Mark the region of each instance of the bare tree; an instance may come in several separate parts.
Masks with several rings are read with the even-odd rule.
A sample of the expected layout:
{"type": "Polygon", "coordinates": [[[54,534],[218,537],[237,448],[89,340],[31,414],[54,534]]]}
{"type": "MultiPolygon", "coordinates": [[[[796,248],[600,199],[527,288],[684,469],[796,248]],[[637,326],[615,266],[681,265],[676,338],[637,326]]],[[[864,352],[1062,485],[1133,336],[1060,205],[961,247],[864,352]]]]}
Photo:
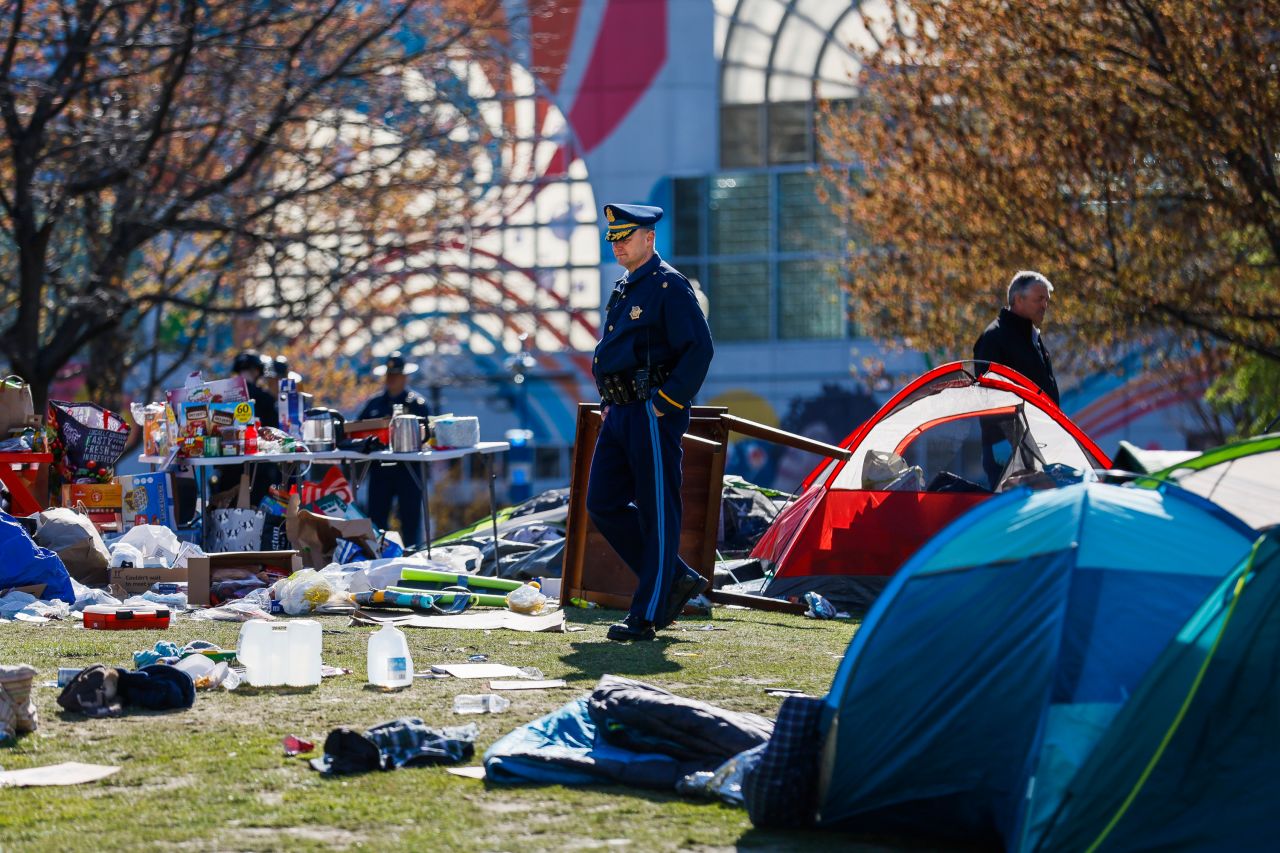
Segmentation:
{"type": "Polygon", "coordinates": [[[0,349],[42,402],[58,369],[87,347],[89,388],[103,402],[118,405],[124,374],[139,359],[155,358],[156,336],[139,324],[180,317],[191,341],[212,316],[273,314],[299,318],[320,299],[340,299],[344,283],[367,267],[402,234],[421,234],[457,216],[465,201],[467,132],[464,111],[450,105],[453,61],[491,49],[493,29],[502,27],[500,0],[402,0],[393,4],[321,0],[251,3],[236,0],[89,0],[54,2],[7,1],[0,6],[0,328],[0,349]]]}

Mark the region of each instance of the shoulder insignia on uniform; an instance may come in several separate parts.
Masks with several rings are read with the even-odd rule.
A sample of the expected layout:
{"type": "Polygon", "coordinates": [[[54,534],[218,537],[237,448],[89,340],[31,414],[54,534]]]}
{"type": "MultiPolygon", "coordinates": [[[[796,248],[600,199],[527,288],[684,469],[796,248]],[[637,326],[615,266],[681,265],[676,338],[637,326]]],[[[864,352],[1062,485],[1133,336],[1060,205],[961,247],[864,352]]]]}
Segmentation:
{"type": "Polygon", "coordinates": [[[642,308],[637,305],[632,308],[630,312],[630,319],[635,320],[639,319],[642,313],[642,308]]]}

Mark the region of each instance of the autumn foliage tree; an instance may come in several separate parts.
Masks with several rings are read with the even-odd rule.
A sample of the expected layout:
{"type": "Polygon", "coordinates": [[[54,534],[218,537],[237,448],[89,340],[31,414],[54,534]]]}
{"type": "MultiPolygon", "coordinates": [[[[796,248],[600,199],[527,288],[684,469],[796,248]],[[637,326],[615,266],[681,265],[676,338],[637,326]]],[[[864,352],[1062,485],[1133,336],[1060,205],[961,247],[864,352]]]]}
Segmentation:
{"type": "Polygon", "coordinates": [[[322,298],[340,312],[344,281],[359,275],[401,234],[417,238],[454,220],[465,204],[467,132],[450,63],[488,49],[501,0],[288,0],[39,0],[7,0],[0,4],[0,346],[12,369],[30,381],[40,405],[56,372],[78,354],[87,354],[91,394],[117,406],[126,371],[141,360],[157,358],[155,333],[144,322],[179,316],[191,341],[218,317],[245,315],[302,316],[322,298]]]}
{"type": "Polygon", "coordinates": [[[1119,347],[1143,339],[1168,345],[1197,341],[1280,361],[1280,1],[1192,2],[1187,0],[891,0],[866,17],[870,37],[861,44],[860,97],[851,109],[828,109],[824,142],[829,158],[858,164],[858,181],[844,183],[831,202],[858,237],[847,274],[856,322],[924,349],[967,358],[975,337],[1004,301],[1004,288],[1015,269],[1038,268],[1058,285],[1050,318],[1056,351],[1100,364],[1119,347]]]}

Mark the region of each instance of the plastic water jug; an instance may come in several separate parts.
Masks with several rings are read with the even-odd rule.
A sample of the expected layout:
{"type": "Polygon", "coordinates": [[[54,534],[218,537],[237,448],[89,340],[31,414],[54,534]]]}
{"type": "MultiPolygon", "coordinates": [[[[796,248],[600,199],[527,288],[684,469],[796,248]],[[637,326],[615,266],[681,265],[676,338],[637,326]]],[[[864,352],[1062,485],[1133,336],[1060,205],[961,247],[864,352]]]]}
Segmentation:
{"type": "Polygon", "coordinates": [[[382,688],[398,688],[410,686],[413,681],[414,671],[407,640],[403,632],[391,625],[387,625],[371,635],[368,646],[367,669],[369,683],[382,688]]]}
{"type": "Polygon", "coordinates": [[[252,620],[242,625],[237,648],[237,658],[245,666],[247,680],[251,686],[313,686],[321,683],[321,625],[315,620],[291,620],[287,622],[272,622],[264,620],[252,620]]]}

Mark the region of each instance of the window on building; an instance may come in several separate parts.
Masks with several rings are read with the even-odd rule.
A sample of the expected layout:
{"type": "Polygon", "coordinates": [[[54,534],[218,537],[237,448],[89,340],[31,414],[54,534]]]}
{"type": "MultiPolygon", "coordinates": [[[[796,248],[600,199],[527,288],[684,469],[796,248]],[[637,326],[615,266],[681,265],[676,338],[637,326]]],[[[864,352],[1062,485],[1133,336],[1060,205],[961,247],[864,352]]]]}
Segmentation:
{"type": "Polygon", "coordinates": [[[722,168],[750,168],[764,165],[762,110],[759,104],[725,105],[721,107],[720,120],[720,160],[722,168]]]}
{"type": "Polygon", "coordinates": [[[674,203],[674,219],[673,239],[674,254],[677,258],[703,255],[702,242],[702,234],[706,208],[706,178],[676,178],[673,189],[674,203]]]}
{"type": "Polygon", "coordinates": [[[710,187],[710,240],[709,253],[715,255],[763,254],[769,251],[769,236],[771,219],[770,202],[770,175],[762,173],[734,173],[717,176],[712,179],[710,187]]]}
{"type": "Polygon", "coordinates": [[[719,263],[711,265],[708,297],[710,305],[710,322],[714,338],[725,342],[765,340],[771,338],[771,291],[768,262],[719,263]]]}
{"type": "Polygon", "coordinates": [[[787,253],[805,252],[810,253],[837,254],[845,250],[845,235],[828,202],[821,197],[820,188],[827,182],[820,172],[813,171],[782,173],[778,175],[779,217],[779,251],[787,253]]]}
{"type": "Polygon", "coordinates": [[[785,261],[778,264],[779,338],[784,339],[842,339],[846,333],[846,311],[844,294],[837,277],[833,261],[814,260],[810,261],[785,261]]]}
{"type": "Polygon", "coordinates": [[[709,300],[709,321],[717,341],[806,340],[839,339],[850,335],[846,299],[837,268],[848,249],[848,238],[820,193],[825,178],[819,171],[776,168],[752,172],[738,172],[674,180],[674,265],[703,289],[709,300]]]}
{"type": "Polygon", "coordinates": [[[774,103],[768,105],[768,156],[770,164],[806,163],[813,161],[813,125],[810,115],[810,101],[774,103]]]}

